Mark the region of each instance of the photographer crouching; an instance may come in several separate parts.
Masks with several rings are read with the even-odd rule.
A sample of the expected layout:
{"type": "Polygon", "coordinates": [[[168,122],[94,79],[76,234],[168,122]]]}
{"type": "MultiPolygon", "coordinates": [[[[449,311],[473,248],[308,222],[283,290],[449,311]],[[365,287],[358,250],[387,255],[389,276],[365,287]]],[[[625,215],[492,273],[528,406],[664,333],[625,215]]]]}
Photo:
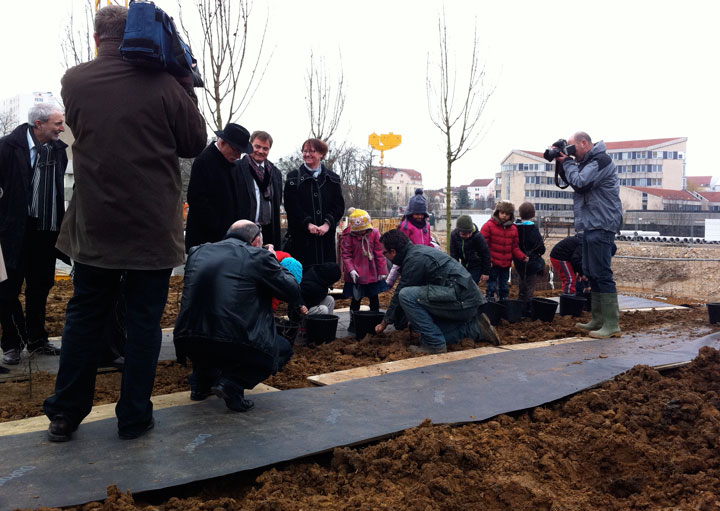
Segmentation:
{"type": "Polygon", "coordinates": [[[594,144],[586,132],[576,132],[566,145],[565,140],[560,140],[543,154],[547,160],[556,162],[556,182],[559,186],[558,176],[574,189],[573,206],[576,232],[583,232],[582,244],[583,272],[589,281],[592,292],[592,320],[588,323],[577,323],[576,327],[589,332],[590,336],[596,338],[620,337],[617,291],[610,262],[615,251],[614,237],[622,225],[622,207],[619,195],[619,183],[614,162],[607,153],[605,144],[601,141],[594,144]]]}

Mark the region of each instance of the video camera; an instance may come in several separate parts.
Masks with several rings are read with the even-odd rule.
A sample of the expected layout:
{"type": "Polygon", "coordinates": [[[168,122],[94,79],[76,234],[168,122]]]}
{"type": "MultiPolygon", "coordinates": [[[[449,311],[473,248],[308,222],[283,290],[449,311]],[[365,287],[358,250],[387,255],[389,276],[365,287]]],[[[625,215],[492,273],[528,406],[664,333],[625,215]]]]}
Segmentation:
{"type": "MultiPolygon", "coordinates": [[[[573,144],[569,145],[565,139],[559,139],[549,148],[545,150],[543,156],[548,162],[552,162],[556,158],[561,155],[573,157],[576,155],[575,145],[573,144]]],[[[555,170],[555,185],[563,190],[569,186],[566,179],[564,171],[561,164],[556,163],[555,170]],[[564,185],[561,184],[561,180],[564,185]]]]}
{"type": "Polygon", "coordinates": [[[132,0],[129,5],[127,19],[123,39],[119,49],[122,58],[136,65],[165,71],[179,78],[191,76],[193,87],[203,87],[204,83],[197,66],[197,62],[192,53],[189,46],[180,36],[177,30],[173,19],[151,1],[143,0],[132,0]]]}

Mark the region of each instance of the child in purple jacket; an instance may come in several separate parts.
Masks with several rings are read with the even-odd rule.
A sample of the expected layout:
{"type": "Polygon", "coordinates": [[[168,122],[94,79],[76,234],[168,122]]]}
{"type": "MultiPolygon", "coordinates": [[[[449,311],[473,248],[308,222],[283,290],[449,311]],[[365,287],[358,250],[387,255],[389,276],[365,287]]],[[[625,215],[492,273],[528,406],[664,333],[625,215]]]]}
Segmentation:
{"type": "Polygon", "coordinates": [[[344,284],[343,297],[352,297],[350,306],[351,316],[349,331],[354,333],[354,323],[352,314],[360,309],[360,303],[363,297],[369,297],[370,311],[379,311],[379,294],[388,289],[385,280],[387,273],[387,266],[379,238],[379,231],[373,228],[369,214],[365,210],[350,208],[348,212],[349,226],[342,232],[341,254],[344,270],[344,284]]]}

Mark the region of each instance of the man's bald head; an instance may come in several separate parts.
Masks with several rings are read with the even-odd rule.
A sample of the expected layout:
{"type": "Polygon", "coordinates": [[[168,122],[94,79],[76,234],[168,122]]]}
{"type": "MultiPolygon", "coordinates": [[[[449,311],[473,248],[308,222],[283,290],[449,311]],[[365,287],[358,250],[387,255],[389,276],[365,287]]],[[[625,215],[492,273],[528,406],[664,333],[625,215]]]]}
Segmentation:
{"type": "Polygon", "coordinates": [[[262,246],[263,242],[261,228],[253,222],[249,220],[238,220],[231,225],[227,233],[235,235],[244,241],[254,246],[262,246]]]}
{"type": "Polygon", "coordinates": [[[588,152],[592,149],[593,145],[592,141],[590,137],[587,133],[582,131],[578,131],[571,137],[568,143],[575,146],[575,154],[578,161],[581,161],[588,152]]]}

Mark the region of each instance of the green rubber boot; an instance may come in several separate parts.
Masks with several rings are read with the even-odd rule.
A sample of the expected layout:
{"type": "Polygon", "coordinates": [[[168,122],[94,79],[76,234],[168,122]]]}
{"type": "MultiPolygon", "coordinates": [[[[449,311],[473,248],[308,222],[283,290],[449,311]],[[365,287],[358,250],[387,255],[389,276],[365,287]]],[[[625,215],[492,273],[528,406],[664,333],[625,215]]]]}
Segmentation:
{"type": "Polygon", "coordinates": [[[594,330],[603,327],[603,319],[601,309],[602,304],[601,303],[600,293],[591,293],[591,310],[592,318],[589,323],[576,323],[575,327],[587,331],[594,330]]]}
{"type": "Polygon", "coordinates": [[[603,339],[613,337],[618,337],[622,334],[619,325],[619,313],[617,293],[599,293],[601,300],[601,308],[603,323],[600,329],[589,332],[590,337],[603,339]]]}

